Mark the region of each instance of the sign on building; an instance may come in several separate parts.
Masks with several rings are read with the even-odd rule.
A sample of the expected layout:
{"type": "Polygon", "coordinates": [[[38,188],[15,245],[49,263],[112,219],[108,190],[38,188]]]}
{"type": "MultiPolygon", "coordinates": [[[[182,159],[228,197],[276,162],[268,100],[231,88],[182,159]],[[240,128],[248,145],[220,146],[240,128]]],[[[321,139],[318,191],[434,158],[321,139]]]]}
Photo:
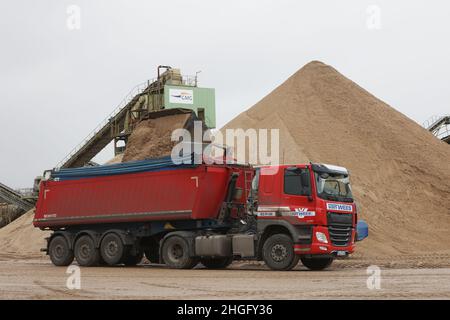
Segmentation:
{"type": "Polygon", "coordinates": [[[173,88],[169,89],[169,102],[172,103],[189,104],[193,104],[193,90],[185,89],[171,89],[173,88]]]}

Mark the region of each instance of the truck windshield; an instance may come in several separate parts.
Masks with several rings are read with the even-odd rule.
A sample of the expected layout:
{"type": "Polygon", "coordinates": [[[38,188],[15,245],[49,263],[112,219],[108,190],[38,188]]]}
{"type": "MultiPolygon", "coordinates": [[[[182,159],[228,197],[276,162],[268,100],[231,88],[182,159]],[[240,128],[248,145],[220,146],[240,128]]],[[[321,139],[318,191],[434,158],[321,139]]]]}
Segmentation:
{"type": "Polygon", "coordinates": [[[315,176],[318,196],[323,199],[330,200],[346,202],[353,202],[353,198],[352,194],[348,175],[343,174],[339,173],[323,173],[315,172],[315,176]]]}

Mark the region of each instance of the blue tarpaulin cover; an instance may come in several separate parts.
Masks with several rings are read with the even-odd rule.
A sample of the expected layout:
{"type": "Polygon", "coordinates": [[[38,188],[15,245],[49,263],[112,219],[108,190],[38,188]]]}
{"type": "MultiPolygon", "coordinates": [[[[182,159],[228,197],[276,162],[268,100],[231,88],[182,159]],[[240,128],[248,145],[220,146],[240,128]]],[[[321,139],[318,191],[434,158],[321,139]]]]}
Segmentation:
{"type": "Polygon", "coordinates": [[[51,179],[58,181],[69,180],[93,177],[143,172],[180,169],[195,167],[196,165],[192,163],[192,156],[182,157],[178,158],[177,161],[188,161],[192,164],[178,164],[174,163],[170,156],[166,157],[144,160],[134,161],[122,163],[89,167],[73,168],[55,169],[51,171],[51,179]]]}

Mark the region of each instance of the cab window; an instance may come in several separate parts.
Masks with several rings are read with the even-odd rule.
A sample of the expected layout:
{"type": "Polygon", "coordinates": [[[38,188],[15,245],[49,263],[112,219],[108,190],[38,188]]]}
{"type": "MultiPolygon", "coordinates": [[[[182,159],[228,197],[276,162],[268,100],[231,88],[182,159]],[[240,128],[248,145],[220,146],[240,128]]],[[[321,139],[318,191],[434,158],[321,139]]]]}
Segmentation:
{"type": "Polygon", "coordinates": [[[284,176],[284,193],[286,194],[294,195],[311,196],[310,174],[308,169],[297,168],[289,168],[285,169],[284,176]]]}

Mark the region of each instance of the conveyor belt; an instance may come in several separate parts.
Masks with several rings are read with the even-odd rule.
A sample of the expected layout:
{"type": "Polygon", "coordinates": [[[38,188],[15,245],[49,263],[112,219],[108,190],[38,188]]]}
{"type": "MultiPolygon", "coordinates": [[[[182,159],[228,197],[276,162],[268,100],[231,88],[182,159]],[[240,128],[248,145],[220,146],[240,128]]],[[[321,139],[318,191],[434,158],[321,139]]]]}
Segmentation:
{"type": "Polygon", "coordinates": [[[425,125],[426,128],[434,135],[445,142],[450,144],[450,115],[443,115],[445,116],[435,117],[428,121],[425,125]]]}
{"type": "Polygon", "coordinates": [[[101,123],[78,145],[62,160],[57,165],[57,167],[64,168],[68,168],[81,167],[85,165],[113,140],[112,131],[113,126],[123,128],[127,113],[137,101],[141,95],[148,87],[147,82],[134,87],[127,96],[117,108],[101,123]]]}
{"type": "Polygon", "coordinates": [[[11,204],[15,205],[22,209],[22,210],[27,211],[33,208],[34,207],[34,203],[33,203],[29,200],[23,199],[21,194],[1,183],[0,184],[0,200],[5,202],[11,204]]]}

